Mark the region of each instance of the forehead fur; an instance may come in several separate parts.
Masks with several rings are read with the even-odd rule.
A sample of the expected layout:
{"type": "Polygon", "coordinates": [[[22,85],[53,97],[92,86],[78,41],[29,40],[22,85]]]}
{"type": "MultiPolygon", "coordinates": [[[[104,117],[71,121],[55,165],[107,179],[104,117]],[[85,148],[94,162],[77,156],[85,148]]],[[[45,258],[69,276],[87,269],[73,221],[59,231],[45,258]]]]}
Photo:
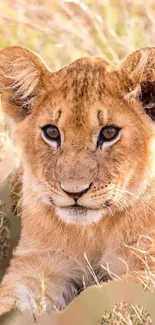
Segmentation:
{"type": "Polygon", "coordinates": [[[80,126],[84,117],[91,105],[100,102],[104,96],[106,91],[105,72],[110,70],[111,65],[106,61],[101,58],[91,57],[93,58],[82,58],[75,61],[73,63],[54,73],[52,73],[51,78],[50,88],[48,92],[49,98],[56,107],[60,105],[60,111],[63,104],[68,106],[66,108],[68,112],[73,113],[75,122],[76,120],[76,125],[80,126]]]}
{"type": "Polygon", "coordinates": [[[83,101],[84,98],[90,101],[90,93],[97,91],[98,96],[100,97],[104,91],[105,88],[104,77],[106,69],[111,65],[108,62],[100,58],[81,58],[57,72],[53,74],[55,81],[58,80],[58,87],[61,87],[61,90],[63,90],[63,94],[65,98],[72,92],[72,100],[77,101],[83,101]]]}

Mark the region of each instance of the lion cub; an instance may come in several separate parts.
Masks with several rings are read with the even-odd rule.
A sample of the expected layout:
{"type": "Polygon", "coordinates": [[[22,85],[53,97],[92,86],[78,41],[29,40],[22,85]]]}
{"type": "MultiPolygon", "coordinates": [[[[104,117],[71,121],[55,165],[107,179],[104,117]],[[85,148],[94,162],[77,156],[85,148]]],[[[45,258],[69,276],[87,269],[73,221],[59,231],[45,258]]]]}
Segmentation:
{"type": "Polygon", "coordinates": [[[2,94],[2,107],[8,118],[12,133],[22,151],[23,162],[22,215],[22,231],[20,241],[0,289],[0,315],[16,306],[21,310],[28,307],[32,310],[41,308],[41,284],[44,280],[45,290],[45,303],[47,311],[65,307],[83,287],[83,282],[87,286],[94,283],[94,279],[89,270],[90,265],[100,282],[117,276],[144,282],[148,279],[154,287],[155,229],[155,211],[154,207],[155,191],[155,125],[155,48],[148,48],[137,51],[130,56],[119,66],[114,66],[101,58],[82,58],[56,72],[51,72],[37,55],[29,50],[18,47],[4,48],[0,53],[0,87],[2,94]]]}

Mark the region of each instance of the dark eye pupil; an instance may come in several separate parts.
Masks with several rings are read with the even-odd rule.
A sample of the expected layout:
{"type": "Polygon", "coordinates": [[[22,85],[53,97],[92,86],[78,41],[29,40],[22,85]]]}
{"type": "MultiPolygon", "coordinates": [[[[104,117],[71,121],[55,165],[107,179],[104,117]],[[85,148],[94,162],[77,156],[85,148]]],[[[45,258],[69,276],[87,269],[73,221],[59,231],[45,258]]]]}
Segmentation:
{"type": "Polygon", "coordinates": [[[105,139],[112,139],[115,135],[117,131],[116,128],[112,127],[107,127],[106,129],[105,127],[102,131],[102,134],[105,139]]]}
{"type": "Polygon", "coordinates": [[[103,129],[102,133],[104,137],[104,138],[109,139],[113,138],[116,133],[116,129],[114,128],[105,128],[107,129],[103,129]]]}
{"type": "Polygon", "coordinates": [[[50,140],[56,140],[56,141],[60,139],[60,133],[57,127],[55,126],[45,126],[44,128],[43,126],[43,131],[46,138],[50,140]]]}
{"type": "Polygon", "coordinates": [[[47,128],[46,132],[49,137],[53,138],[57,138],[59,135],[59,131],[55,128],[50,127],[48,128],[47,128]]]}

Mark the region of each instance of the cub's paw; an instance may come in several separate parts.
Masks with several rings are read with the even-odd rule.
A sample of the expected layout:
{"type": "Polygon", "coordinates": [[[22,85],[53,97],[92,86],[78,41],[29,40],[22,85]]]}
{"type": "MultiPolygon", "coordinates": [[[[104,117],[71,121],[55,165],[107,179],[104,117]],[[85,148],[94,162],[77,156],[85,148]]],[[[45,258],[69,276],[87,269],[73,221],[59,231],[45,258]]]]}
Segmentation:
{"type": "Polygon", "coordinates": [[[11,292],[7,289],[3,288],[0,288],[0,315],[2,315],[8,312],[9,312],[16,307],[16,303],[14,297],[13,297],[11,292]]]}

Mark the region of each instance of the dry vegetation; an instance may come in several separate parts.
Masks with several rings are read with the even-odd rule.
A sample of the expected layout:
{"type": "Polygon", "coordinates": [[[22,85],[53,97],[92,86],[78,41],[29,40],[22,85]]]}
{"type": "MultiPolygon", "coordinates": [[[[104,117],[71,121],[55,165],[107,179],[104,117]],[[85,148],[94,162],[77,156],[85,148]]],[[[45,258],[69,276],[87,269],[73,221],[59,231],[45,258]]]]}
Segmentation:
{"type": "Polygon", "coordinates": [[[120,304],[116,304],[110,312],[105,313],[102,317],[102,321],[100,325],[120,325],[118,324],[125,325],[140,325],[144,324],[147,325],[151,325],[152,323],[151,319],[147,312],[140,306],[136,306],[130,305],[126,303],[125,304],[121,303],[120,304]]]}
{"type": "MultiPolygon", "coordinates": [[[[131,0],[77,0],[73,1],[53,0],[35,0],[31,1],[23,0],[0,0],[0,48],[10,46],[17,45],[27,47],[35,51],[41,55],[52,70],[58,69],[72,61],[82,56],[87,56],[94,55],[101,56],[116,63],[118,63],[128,54],[138,48],[142,47],[155,45],[154,35],[155,25],[155,2],[152,0],[139,0],[135,1],[131,0]]],[[[9,139],[4,119],[0,110],[0,181],[4,182],[15,167],[19,164],[18,149],[14,147],[9,139]]],[[[103,315],[103,319],[102,324],[129,324],[151,324],[150,317],[140,308],[120,304],[119,306],[115,306],[111,312],[103,315]]],[[[6,242],[0,249],[0,256],[5,256],[2,251],[4,246],[8,245],[8,235],[6,223],[6,218],[4,219],[4,214],[1,213],[0,216],[5,225],[6,242]]],[[[3,206],[6,202],[0,197],[0,201],[1,211],[5,213],[3,206]]],[[[0,246],[2,241],[0,237],[0,246]]],[[[0,226],[4,225],[1,222],[0,226]]],[[[2,230],[0,229],[0,236],[2,230]]]]}

